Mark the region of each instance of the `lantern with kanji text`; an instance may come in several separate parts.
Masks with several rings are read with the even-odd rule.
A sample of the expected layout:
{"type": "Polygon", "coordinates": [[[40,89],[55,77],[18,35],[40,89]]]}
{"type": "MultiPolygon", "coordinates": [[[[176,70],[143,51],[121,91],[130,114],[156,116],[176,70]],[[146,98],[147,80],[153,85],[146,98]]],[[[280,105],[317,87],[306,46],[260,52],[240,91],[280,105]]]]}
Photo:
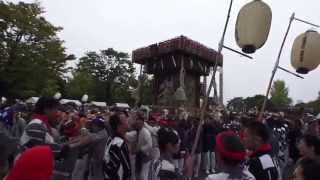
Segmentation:
{"type": "Polygon", "coordinates": [[[291,62],[292,66],[296,69],[296,72],[302,74],[306,74],[311,71],[317,68],[320,63],[320,34],[317,32],[312,30],[308,30],[308,31],[304,33],[299,35],[295,40],[292,48],[291,55],[291,62]]]}

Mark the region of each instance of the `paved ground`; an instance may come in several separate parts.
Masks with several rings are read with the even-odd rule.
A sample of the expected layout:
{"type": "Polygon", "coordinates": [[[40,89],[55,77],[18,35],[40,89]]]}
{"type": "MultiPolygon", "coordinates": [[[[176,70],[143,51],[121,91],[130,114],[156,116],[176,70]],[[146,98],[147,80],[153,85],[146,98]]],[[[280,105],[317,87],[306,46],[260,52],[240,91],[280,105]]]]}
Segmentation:
{"type": "Polygon", "coordinates": [[[206,171],[202,171],[201,170],[200,175],[198,178],[194,178],[191,180],[205,180],[205,179],[207,176],[205,172],[206,171]]]}

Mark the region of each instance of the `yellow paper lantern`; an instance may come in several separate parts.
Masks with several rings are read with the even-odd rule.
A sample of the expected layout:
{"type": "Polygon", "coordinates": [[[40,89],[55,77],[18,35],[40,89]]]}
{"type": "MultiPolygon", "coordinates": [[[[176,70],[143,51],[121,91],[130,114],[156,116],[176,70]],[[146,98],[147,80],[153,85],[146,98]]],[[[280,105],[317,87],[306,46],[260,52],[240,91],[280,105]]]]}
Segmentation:
{"type": "Polygon", "coordinates": [[[292,48],[291,55],[291,63],[294,68],[295,68],[297,73],[303,74],[307,74],[308,72],[313,70],[317,68],[320,63],[320,34],[317,32],[312,30],[308,30],[308,31],[298,36],[295,40],[292,48]]]}
{"type": "Polygon", "coordinates": [[[267,40],[270,31],[272,19],[272,13],[271,9],[267,4],[260,0],[254,0],[243,7],[240,11],[237,18],[235,35],[237,43],[244,53],[253,53],[264,45],[267,40]]]}

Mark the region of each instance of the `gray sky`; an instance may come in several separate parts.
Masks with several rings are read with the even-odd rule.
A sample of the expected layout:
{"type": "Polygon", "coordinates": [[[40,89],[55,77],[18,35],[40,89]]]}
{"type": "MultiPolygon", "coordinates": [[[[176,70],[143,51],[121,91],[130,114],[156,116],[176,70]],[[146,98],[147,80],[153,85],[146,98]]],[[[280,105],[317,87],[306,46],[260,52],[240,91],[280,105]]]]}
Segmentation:
{"type": "MultiPolygon", "coordinates": [[[[131,53],[134,49],[181,35],[185,35],[210,47],[216,49],[221,36],[230,0],[39,0],[46,11],[45,16],[53,24],[65,28],[59,35],[64,41],[69,53],[75,54],[78,58],[87,51],[105,49],[111,47],[123,51],[131,53]]],[[[292,12],[296,12],[297,17],[320,24],[320,0],[264,0],[271,6],[273,13],[273,20],[269,38],[265,46],[254,54],[254,60],[250,60],[224,49],[224,61],[225,101],[238,96],[251,96],[257,94],[264,94],[277,55],[292,12]]],[[[281,71],[278,72],[275,78],[285,80],[290,89],[290,95],[295,101],[300,100],[307,101],[315,99],[320,88],[320,66],[318,69],[306,75],[304,80],[298,79],[281,71]]],[[[298,22],[294,22],[286,43],[280,65],[294,71],[290,64],[291,47],[295,37],[312,27],[298,22]]],[[[241,7],[251,0],[235,0],[228,29],[225,44],[238,50],[234,36],[234,28],[237,15],[241,7]]]]}

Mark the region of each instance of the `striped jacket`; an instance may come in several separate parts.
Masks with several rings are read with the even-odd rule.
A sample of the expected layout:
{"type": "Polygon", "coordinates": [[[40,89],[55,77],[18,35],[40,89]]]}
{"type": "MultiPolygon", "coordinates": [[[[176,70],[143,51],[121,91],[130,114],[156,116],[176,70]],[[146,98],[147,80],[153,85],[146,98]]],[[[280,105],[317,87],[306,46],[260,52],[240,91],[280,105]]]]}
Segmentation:
{"type": "Polygon", "coordinates": [[[112,139],[108,141],[105,149],[104,158],[103,168],[105,179],[106,180],[129,180],[131,176],[131,165],[129,157],[129,151],[127,146],[123,138],[117,136],[112,139]]]}
{"type": "Polygon", "coordinates": [[[67,146],[63,146],[58,144],[54,141],[54,139],[49,132],[48,128],[42,120],[38,119],[32,119],[29,123],[25,128],[23,133],[20,139],[20,152],[37,145],[42,145],[44,144],[49,145],[54,155],[55,159],[59,158],[64,155],[65,150],[67,150],[67,146]]]}
{"type": "Polygon", "coordinates": [[[50,134],[47,128],[43,122],[39,119],[32,119],[26,127],[20,139],[20,145],[23,146],[30,142],[31,141],[33,141],[40,144],[52,144],[54,143],[54,139],[53,138],[50,134]]]}

